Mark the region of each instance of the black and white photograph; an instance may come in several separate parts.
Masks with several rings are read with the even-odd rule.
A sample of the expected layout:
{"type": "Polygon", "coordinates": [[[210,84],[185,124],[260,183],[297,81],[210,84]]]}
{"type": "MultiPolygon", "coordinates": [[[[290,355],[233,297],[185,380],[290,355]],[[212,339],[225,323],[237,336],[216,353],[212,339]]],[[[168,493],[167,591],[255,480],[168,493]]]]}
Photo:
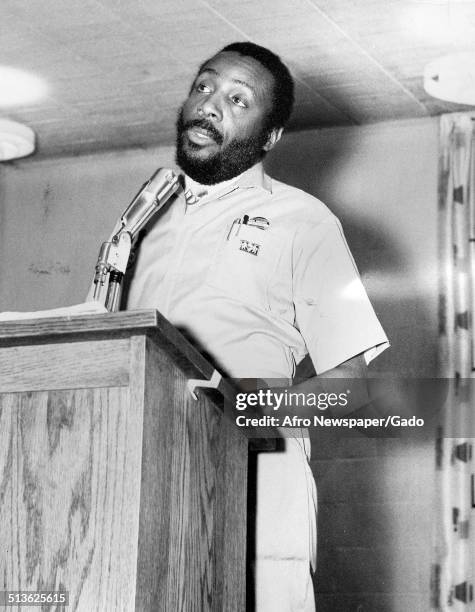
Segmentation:
{"type": "Polygon", "coordinates": [[[475,556],[475,333],[475,0],[2,0],[0,7],[0,609],[19,611],[99,612],[474,612],[475,556]]]}

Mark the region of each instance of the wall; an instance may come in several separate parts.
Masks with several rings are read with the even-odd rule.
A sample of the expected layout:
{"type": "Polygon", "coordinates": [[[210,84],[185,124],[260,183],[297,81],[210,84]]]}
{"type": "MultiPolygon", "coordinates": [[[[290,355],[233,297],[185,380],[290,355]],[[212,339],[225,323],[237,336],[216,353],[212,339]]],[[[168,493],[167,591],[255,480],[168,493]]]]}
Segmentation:
{"type": "MultiPolygon", "coordinates": [[[[272,174],[319,196],[341,219],[353,253],[378,314],[393,344],[372,366],[373,375],[421,377],[437,375],[437,120],[426,120],[289,134],[267,161],[272,174]]],[[[319,489],[319,566],[316,585],[319,612],[426,612],[429,607],[430,533],[433,502],[433,441],[347,437],[336,431],[320,433],[313,431],[313,466],[319,489]]],[[[117,217],[156,167],[169,164],[174,155],[170,149],[129,151],[38,161],[31,159],[3,165],[0,169],[0,310],[35,310],[82,302],[88,287],[101,241],[107,237],[117,217]]]]}
{"type": "MultiPolygon", "coordinates": [[[[373,303],[393,346],[370,366],[373,376],[418,378],[436,376],[438,372],[437,349],[437,193],[438,121],[429,120],[379,124],[365,127],[324,130],[290,135],[268,164],[274,175],[311,192],[324,201],[341,219],[348,241],[373,303]]],[[[312,466],[319,492],[319,555],[315,585],[318,612],[426,612],[430,609],[430,562],[434,491],[434,439],[397,439],[366,438],[361,434],[348,435],[341,432],[312,430],[312,466]]]]}
{"type": "Polygon", "coordinates": [[[375,362],[375,372],[396,372],[409,376],[432,376],[437,368],[437,184],[437,146],[438,132],[436,120],[385,123],[355,128],[331,129],[289,135],[268,165],[273,175],[312,193],[324,201],[341,220],[351,249],[375,308],[393,345],[392,349],[375,362]]]}
{"type": "Polygon", "coordinates": [[[169,165],[175,155],[170,147],[157,150],[135,150],[68,158],[57,158],[38,161],[27,159],[7,164],[0,168],[0,252],[2,263],[0,270],[0,310],[37,310],[69,305],[84,301],[93,274],[99,248],[103,240],[107,239],[115,223],[141,186],[157,167],[169,165]]]}

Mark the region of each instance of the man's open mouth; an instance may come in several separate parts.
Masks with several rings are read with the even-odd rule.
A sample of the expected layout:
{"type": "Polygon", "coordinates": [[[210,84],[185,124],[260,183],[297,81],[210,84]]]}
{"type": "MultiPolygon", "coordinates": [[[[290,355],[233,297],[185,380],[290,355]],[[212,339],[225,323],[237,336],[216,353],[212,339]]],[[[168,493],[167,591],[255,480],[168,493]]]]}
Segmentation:
{"type": "Polygon", "coordinates": [[[212,142],[215,143],[216,141],[214,135],[206,129],[194,126],[187,130],[188,137],[194,142],[199,143],[203,143],[203,144],[212,142]]]}

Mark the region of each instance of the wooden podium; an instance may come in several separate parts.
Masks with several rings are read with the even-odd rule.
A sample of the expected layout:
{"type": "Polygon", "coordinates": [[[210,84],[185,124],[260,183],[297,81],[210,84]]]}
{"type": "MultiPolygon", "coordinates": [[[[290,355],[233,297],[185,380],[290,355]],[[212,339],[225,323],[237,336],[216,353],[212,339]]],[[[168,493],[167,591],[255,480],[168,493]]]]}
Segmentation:
{"type": "Polygon", "coordinates": [[[84,612],[152,611],[156,612],[191,611],[241,612],[245,609],[246,497],[248,439],[223,412],[223,402],[200,391],[195,401],[187,387],[188,379],[210,379],[214,368],[156,311],[146,310],[100,315],[67,317],[0,323],[0,591],[69,591],[69,610],[84,612]]]}

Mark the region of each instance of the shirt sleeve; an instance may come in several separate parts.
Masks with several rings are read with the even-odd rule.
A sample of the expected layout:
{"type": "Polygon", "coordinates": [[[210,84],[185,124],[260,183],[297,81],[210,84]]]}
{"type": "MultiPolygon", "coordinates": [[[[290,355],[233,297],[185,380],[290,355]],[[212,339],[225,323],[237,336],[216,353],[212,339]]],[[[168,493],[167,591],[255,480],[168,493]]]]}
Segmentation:
{"type": "Polygon", "coordinates": [[[367,363],[389,346],[388,340],[370,302],[347,244],[340,224],[334,216],[323,222],[309,225],[297,232],[294,245],[294,266],[293,287],[296,322],[318,375],[337,366],[356,355],[364,353],[367,363]]]}

